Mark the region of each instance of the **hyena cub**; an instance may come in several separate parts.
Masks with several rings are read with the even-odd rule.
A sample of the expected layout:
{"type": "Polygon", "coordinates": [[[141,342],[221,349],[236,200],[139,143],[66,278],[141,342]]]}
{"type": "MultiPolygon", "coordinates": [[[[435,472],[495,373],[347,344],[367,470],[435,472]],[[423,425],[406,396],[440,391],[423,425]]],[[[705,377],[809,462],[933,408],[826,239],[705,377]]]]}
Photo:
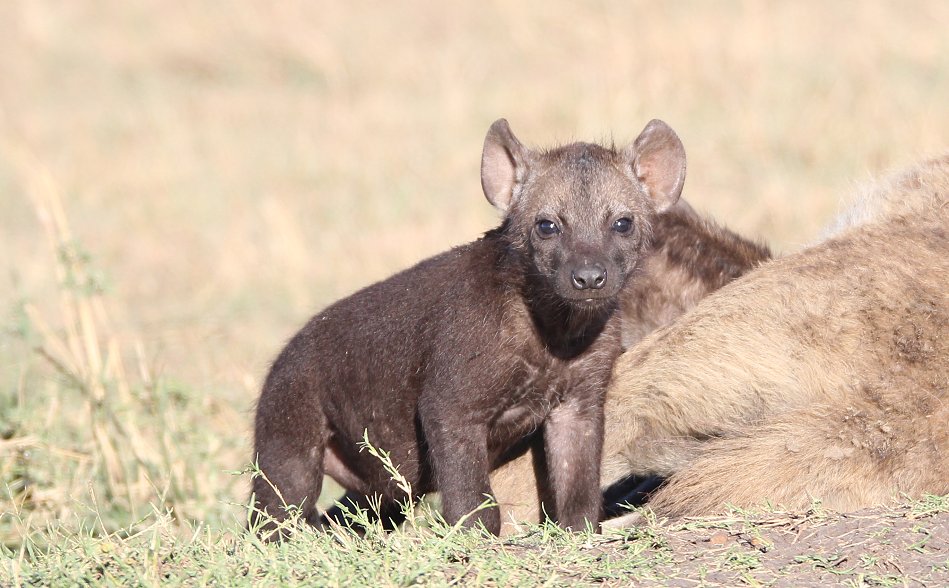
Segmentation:
{"type": "MultiPolygon", "coordinates": [[[[445,252],[337,302],[313,318],[293,337],[274,362],[259,399],[255,423],[255,453],[264,477],[254,479],[255,521],[265,535],[273,530],[261,513],[279,520],[287,517],[284,504],[299,506],[306,521],[321,524],[316,504],[325,472],[350,491],[381,496],[385,507],[404,497],[378,461],[358,448],[365,430],[372,444],[389,452],[394,463],[418,494],[440,490],[445,520],[453,524],[478,507],[491,492],[489,475],[513,445],[541,427],[553,517],[565,528],[580,529],[599,522],[601,506],[599,486],[605,392],[613,362],[620,351],[619,296],[646,252],[655,215],[677,203],[684,181],[686,164],[683,146],[673,130],[660,120],[650,122],[635,141],[622,151],[580,142],[542,152],[523,147],[503,119],[494,123],[486,136],[481,164],[482,186],[488,201],[505,214],[502,224],[475,242],[445,252]]],[[[469,526],[481,523],[495,535],[501,530],[498,508],[482,509],[464,522],[469,526]]]]}

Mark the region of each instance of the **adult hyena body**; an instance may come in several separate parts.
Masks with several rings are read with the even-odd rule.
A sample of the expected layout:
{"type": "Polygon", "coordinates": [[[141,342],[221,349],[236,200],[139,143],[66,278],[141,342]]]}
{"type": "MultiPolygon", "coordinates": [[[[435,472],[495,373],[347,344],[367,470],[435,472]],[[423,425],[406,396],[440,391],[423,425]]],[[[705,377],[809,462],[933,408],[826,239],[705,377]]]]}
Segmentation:
{"type": "Polygon", "coordinates": [[[608,411],[623,427],[609,425],[603,481],[644,470],[672,477],[650,502],[655,510],[674,516],[718,512],[728,504],[752,508],[766,502],[792,509],[805,509],[817,498],[829,509],[845,511],[882,504],[899,497],[949,493],[949,155],[919,164],[880,182],[868,191],[825,242],[762,267],[705,301],[670,329],[660,332],[617,363],[608,411]]]}
{"type": "MultiPolygon", "coordinates": [[[[629,476],[660,475],[669,481],[652,496],[650,506],[661,514],[676,516],[715,513],[730,505],[753,507],[766,504],[804,510],[817,498],[829,509],[845,511],[886,503],[894,498],[949,491],[949,155],[913,166],[874,185],[823,243],[764,265],[707,297],[675,323],[646,337],[617,361],[607,399],[602,483],[604,487],[629,476]]],[[[532,491],[494,482],[498,499],[518,502],[532,491]]],[[[531,516],[529,507],[512,516],[531,516]]]]}

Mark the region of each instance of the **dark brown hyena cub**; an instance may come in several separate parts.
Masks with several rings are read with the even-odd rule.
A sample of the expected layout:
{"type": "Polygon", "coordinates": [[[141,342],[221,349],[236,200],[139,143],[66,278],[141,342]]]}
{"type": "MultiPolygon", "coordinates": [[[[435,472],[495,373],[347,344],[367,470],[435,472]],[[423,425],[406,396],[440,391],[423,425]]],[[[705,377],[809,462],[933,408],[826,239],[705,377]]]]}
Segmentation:
{"type": "MultiPolygon", "coordinates": [[[[308,523],[321,523],[316,503],[325,472],[353,493],[381,495],[385,507],[404,497],[377,459],[358,449],[365,430],[372,445],[385,450],[417,494],[440,490],[445,520],[453,524],[478,507],[491,492],[489,475],[512,446],[541,427],[553,517],[564,527],[578,529],[599,522],[601,502],[599,487],[604,396],[612,365],[620,349],[619,295],[647,249],[655,215],[676,203],[685,178],[685,150],[672,128],[658,120],[651,121],[633,143],[621,151],[583,142],[540,152],[523,147],[503,119],[494,123],[486,136],[482,160],[482,184],[486,198],[506,215],[501,225],[478,240],[429,259],[330,306],[295,335],[275,360],[259,398],[255,424],[255,454],[264,476],[253,481],[256,510],[279,520],[287,516],[283,504],[299,506],[308,523]]],[[[477,511],[465,524],[481,523],[495,535],[501,527],[497,507],[477,511]]]]}

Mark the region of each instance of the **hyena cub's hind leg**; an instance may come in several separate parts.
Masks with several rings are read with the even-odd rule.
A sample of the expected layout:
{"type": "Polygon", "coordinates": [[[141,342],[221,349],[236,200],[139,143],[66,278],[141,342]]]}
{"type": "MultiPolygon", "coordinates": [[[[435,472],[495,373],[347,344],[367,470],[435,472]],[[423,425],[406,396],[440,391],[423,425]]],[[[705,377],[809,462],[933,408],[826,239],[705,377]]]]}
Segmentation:
{"type": "Polygon", "coordinates": [[[260,473],[253,479],[252,488],[254,503],[250,521],[250,528],[257,531],[261,537],[275,539],[273,532],[294,513],[298,513],[301,519],[314,526],[321,526],[321,517],[316,503],[322,488],[322,471],[323,451],[316,451],[314,455],[306,451],[291,452],[285,449],[275,451],[269,447],[258,448],[257,455],[260,473]]]}
{"type": "Polygon", "coordinates": [[[286,385],[279,386],[270,380],[277,378],[271,373],[258,404],[255,426],[255,454],[260,473],[252,482],[254,502],[250,525],[262,538],[277,539],[272,533],[295,512],[306,522],[315,526],[321,526],[320,514],[316,504],[322,488],[327,431],[326,419],[317,402],[304,400],[314,398],[313,394],[289,394],[286,385]],[[296,505],[292,510],[286,505],[296,505]]]}

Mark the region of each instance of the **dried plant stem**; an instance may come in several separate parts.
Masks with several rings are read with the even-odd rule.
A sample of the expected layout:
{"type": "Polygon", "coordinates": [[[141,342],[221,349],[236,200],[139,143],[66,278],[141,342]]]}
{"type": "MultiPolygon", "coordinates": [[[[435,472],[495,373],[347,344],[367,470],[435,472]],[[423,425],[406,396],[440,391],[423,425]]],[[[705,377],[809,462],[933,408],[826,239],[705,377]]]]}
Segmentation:
{"type": "MultiPolygon", "coordinates": [[[[109,320],[101,294],[96,288],[85,259],[77,249],[56,184],[48,170],[27,150],[9,143],[4,146],[22,173],[26,190],[42,226],[52,256],[56,259],[55,274],[59,284],[59,329],[54,329],[33,304],[24,306],[27,316],[41,337],[35,351],[84,396],[89,423],[89,431],[96,450],[97,466],[104,469],[108,498],[126,502],[131,506],[140,502],[140,495],[150,491],[148,470],[170,459],[166,447],[158,448],[143,437],[133,409],[136,400],[132,394],[117,338],[109,320]]],[[[62,406],[57,397],[50,401],[62,406]]],[[[148,373],[140,364],[139,372],[148,373]]],[[[168,466],[161,471],[171,472],[168,466]]]]}

